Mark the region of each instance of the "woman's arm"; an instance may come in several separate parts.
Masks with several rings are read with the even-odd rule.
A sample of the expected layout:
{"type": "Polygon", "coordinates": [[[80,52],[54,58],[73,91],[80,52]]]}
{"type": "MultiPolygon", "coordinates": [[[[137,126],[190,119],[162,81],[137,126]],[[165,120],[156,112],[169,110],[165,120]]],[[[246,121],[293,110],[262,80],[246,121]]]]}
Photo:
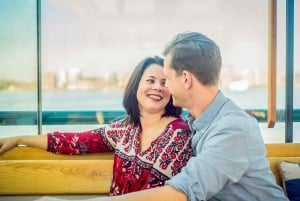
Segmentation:
{"type": "Polygon", "coordinates": [[[21,145],[27,145],[27,146],[39,148],[47,150],[47,135],[33,135],[31,136],[20,136],[4,138],[0,139],[0,154],[4,153],[4,152],[9,150],[16,146],[21,145]]]}

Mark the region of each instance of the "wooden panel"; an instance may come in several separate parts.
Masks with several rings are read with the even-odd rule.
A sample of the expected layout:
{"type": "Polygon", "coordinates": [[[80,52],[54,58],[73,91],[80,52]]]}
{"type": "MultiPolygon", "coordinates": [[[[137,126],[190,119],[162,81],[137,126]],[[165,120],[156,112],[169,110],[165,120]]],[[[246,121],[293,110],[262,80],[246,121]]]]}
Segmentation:
{"type": "Polygon", "coordinates": [[[269,0],[268,8],[269,6],[268,19],[268,109],[267,122],[268,128],[273,128],[275,124],[276,120],[276,111],[277,113],[276,104],[276,96],[277,90],[276,92],[277,86],[276,87],[277,71],[277,66],[276,62],[277,58],[276,59],[277,51],[277,18],[277,5],[276,0],[269,0]]]}
{"type": "Polygon", "coordinates": [[[108,193],[112,175],[112,160],[33,160],[8,160],[6,161],[0,161],[0,194],[76,194],[84,193],[86,194],[101,193],[108,193]]]}
{"type": "Polygon", "coordinates": [[[113,153],[106,153],[79,155],[78,156],[70,155],[63,155],[50,153],[44,150],[30,147],[20,146],[9,151],[0,156],[0,195],[27,194],[108,194],[112,176],[113,157],[113,153]]]}
{"type": "Polygon", "coordinates": [[[279,143],[277,144],[266,144],[267,153],[267,157],[296,157],[300,156],[300,143],[279,143]]]}

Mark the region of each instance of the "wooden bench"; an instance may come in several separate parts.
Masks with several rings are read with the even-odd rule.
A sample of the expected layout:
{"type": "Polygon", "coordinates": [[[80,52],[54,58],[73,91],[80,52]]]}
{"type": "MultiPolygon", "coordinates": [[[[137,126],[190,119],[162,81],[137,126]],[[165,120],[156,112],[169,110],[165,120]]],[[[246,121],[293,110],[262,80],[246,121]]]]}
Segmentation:
{"type": "Polygon", "coordinates": [[[284,143],[280,144],[266,144],[267,153],[267,157],[270,163],[270,168],[273,173],[274,173],[277,183],[281,186],[282,186],[282,182],[279,171],[278,167],[278,163],[283,160],[291,161],[296,162],[300,162],[300,143],[284,143]]]}
{"type": "MultiPolygon", "coordinates": [[[[100,195],[107,195],[111,181],[113,160],[113,153],[92,154],[75,156],[53,154],[40,149],[25,147],[17,147],[0,156],[0,195],[40,195],[44,194],[69,195],[91,195],[95,194],[100,195]]],[[[300,162],[300,143],[298,144],[266,144],[267,152],[267,156],[270,162],[270,167],[274,174],[278,183],[282,186],[278,168],[278,161],[285,160],[300,162]]]]}

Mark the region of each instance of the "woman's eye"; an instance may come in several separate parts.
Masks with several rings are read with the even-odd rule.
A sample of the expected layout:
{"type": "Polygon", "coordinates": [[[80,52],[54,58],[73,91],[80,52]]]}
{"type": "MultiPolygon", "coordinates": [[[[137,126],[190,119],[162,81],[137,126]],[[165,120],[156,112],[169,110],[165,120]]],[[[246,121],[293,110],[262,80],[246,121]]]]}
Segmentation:
{"type": "Polygon", "coordinates": [[[152,79],[147,79],[149,80],[145,80],[150,83],[154,83],[155,81],[152,79]]]}
{"type": "Polygon", "coordinates": [[[161,84],[161,86],[165,87],[166,85],[166,81],[162,81],[161,84]]]}

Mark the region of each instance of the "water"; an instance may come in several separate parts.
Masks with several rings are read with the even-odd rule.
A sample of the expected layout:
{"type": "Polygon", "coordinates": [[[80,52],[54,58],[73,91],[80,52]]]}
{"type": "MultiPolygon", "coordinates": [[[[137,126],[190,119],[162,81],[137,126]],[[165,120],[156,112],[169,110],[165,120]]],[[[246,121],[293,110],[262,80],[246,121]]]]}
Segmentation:
{"type": "MultiPolygon", "coordinates": [[[[86,91],[45,91],[42,95],[42,106],[43,110],[91,110],[118,110],[123,109],[122,102],[123,90],[90,90],[86,91]]],[[[21,92],[2,92],[0,94],[0,111],[20,111],[37,110],[37,97],[36,92],[21,91],[21,92]]],[[[253,89],[240,92],[223,90],[224,94],[232,99],[243,108],[248,109],[263,109],[267,108],[267,94],[266,89],[253,89]]],[[[276,121],[275,128],[267,128],[267,123],[260,123],[260,127],[262,132],[265,143],[279,143],[285,141],[285,124],[277,122],[276,121]]],[[[33,125],[34,126],[0,126],[0,137],[13,136],[23,134],[27,135],[32,134],[37,134],[37,127],[33,125]]],[[[63,131],[82,131],[96,128],[100,125],[61,125],[49,126],[47,125],[42,127],[43,133],[51,132],[56,130],[63,131]]],[[[284,89],[279,89],[277,93],[277,108],[282,110],[285,106],[284,89]]],[[[300,123],[294,123],[294,142],[300,142],[300,123]]],[[[300,88],[295,90],[294,95],[294,108],[300,108],[300,88]]]]}
{"type": "MultiPolygon", "coordinates": [[[[46,91],[42,93],[42,106],[43,110],[104,110],[123,109],[122,102],[123,90],[110,90],[112,91],[104,90],[88,90],[86,91],[46,91]]],[[[15,111],[32,110],[37,110],[37,96],[36,92],[32,91],[21,91],[19,92],[10,93],[8,92],[0,92],[0,110],[5,111],[11,110],[15,111]]]]}

